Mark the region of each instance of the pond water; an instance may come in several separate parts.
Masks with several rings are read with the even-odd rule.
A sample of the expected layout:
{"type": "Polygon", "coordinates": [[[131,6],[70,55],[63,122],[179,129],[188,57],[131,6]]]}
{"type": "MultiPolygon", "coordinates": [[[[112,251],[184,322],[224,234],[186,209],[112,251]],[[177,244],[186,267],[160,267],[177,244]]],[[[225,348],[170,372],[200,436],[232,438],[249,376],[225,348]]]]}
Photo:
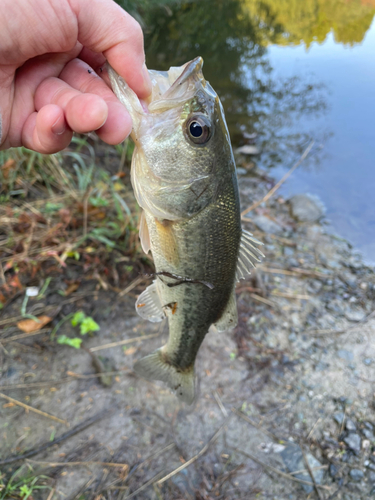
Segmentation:
{"type": "Polygon", "coordinates": [[[300,156],[311,140],[315,140],[311,155],[292,175],[281,190],[285,196],[303,192],[318,194],[327,208],[327,216],[334,231],[354,244],[369,262],[375,262],[375,126],[374,122],[375,106],[375,0],[242,0],[193,0],[186,2],[167,0],[145,2],[145,7],[137,12],[144,26],[147,61],[149,68],[166,69],[172,65],[179,65],[201,54],[205,61],[204,74],[222,99],[234,146],[243,145],[248,136],[257,135],[256,142],[262,154],[251,158],[260,168],[271,169],[274,176],[280,178],[300,156]]]}

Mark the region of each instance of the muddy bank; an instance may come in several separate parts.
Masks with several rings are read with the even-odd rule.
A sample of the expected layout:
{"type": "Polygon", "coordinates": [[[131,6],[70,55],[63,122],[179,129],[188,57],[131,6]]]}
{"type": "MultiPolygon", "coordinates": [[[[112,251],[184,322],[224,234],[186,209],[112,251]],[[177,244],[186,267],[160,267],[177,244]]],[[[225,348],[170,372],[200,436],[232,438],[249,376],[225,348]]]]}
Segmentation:
{"type": "MultiPolygon", "coordinates": [[[[18,316],[24,297],[19,297],[3,312],[1,320],[8,320],[9,328],[1,332],[1,393],[48,414],[33,413],[3,398],[0,407],[0,462],[9,461],[0,467],[4,491],[11,475],[23,465],[19,478],[28,472],[39,479],[34,484],[49,487],[31,492],[34,499],[126,499],[222,499],[245,498],[270,499],[333,498],[349,500],[375,496],[375,423],[374,410],[375,354],[375,274],[348,243],[329,233],[323,214],[310,198],[313,213],[301,215],[295,203],[276,197],[250,213],[244,226],[265,243],[265,259],[251,278],[237,285],[239,324],[232,332],[208,334],[198,356],[196,367],[200,394],[193,407],[181,406],[165,387],[138,378],[131,370],[134,361],[161,345],[167,337],[167,327],[144,322],[135,314],[134,301],[145,285],[139,284],[122,297],[114,291],[101,289],[96,280],[87,281],[62,304],[61,277],[52,281],[39,308],[63,305],[54,325],[66,315],[81,309],[100,325],[100,331],[85,339],[80,350],[60,345],[50,338],[51,329],[29,338],[10,340],[21,333],[10,320],[18,316]],[[97,369],[110,373],[99,381],[97,369]],[[10,461],[31,451],[30,457],[10,461]],[[51,419],[51,415],[68,422],[64,424],[51,419]]],[[[274,183],[265,172],[252,168],[251,176],[246,174],[246,166],[239,164],[239,179],[243,209],[262,198],[274,183]]],[[[58,333],[74,337],[74,328],[67,320],[58,333]]]]}

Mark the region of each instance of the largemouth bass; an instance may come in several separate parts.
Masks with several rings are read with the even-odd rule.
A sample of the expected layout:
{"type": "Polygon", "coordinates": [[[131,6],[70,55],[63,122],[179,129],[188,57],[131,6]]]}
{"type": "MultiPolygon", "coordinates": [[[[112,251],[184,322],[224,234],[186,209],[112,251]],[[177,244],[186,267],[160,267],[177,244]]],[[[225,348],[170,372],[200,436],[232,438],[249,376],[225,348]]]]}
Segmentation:
{"type": "Polygon", "coordinates": [[[181,67],[173,67],[167,72],[150,71],[153,87],[149,104],[141,103],[135,94],[112,68],[108,69],[113,90],[121,102],[125,105],[133,120],[132,138],[135,144],[131,170],[131,178],[136,198],[143,211],[140,227],[140,236],[143,249],[147,253],[151,248],[156,270],[156,279],[139,297],[136,303],[136,310],[141,317],[156,322],[168,317],[169,337],[166,345],[135,363],[134,370],[144,378],[164,381],[182,401],[191,404],[194,399],[194,362],[200,346],[211,325],[215,325],[219,333],[237,325],[237,311],[234,289],[236,281],[246,276],[263,255],[255,245],[262,244],[241,228],[240,209],[235,163],[222,106],[216,93],[202,75],[203,60],[199,57],[181,67]]]}

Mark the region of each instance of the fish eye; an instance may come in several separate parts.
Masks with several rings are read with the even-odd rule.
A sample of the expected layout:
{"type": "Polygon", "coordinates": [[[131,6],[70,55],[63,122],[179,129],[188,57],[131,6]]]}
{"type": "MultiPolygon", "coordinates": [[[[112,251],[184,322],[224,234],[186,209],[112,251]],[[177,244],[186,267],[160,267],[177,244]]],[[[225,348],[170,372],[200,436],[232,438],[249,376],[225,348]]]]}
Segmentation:
{"type": "Polygon", "coordinates": [[[199,116],[196,115],[189,118],[186,123],[186,130],[188,138],[195,144],[203,144],[207,143],[211,136],[211,124],[208,118],[203,115],[199,116]]]}

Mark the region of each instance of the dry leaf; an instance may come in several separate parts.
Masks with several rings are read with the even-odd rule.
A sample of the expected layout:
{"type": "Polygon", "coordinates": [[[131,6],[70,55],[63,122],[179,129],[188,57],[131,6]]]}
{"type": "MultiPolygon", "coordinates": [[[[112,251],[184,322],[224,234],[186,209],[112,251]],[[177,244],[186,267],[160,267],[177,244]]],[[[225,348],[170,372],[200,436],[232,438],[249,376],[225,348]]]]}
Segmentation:
{"type": "Polygon", "coordinates": [[[126,355],[130,355],[134,354],[137,350],[137,348],[135,347],[131,347],[129,348],[125,350],[124,349],[124,354],[126,355]]]}
{"type": "Polygon", "coordinates": [[[17,323],[17,327],[21,330],[26,333],[30,333],[35,332],[39,330],[45,326],[47,324],[52,321],[51,317],[44,315],[42,315],[38,317],[38,321],[32,319],[28,319],[20,321],[17,323]]]}
{"type": "Polygon", "coordinates": [[[67,296],[71,294],[72,293],[77,290],[80,284],[79,282],[74,282],[69,285],[65,291],[65,296],[67,296]]]}
{"type": "Polygon", "coordinates": [[[15,275],[8,284],[12,287],[17,288],[22,291],[23,289],[23,287],[19,279],[18,275],[15,275]]]}
{"type": "Polygon", "coordinates": [[[10,170],[15,166],[15,162],[16,163],[14,159],[8,159],[1,167],[2,172],[5,179],[8,179],[10,170]]]}

